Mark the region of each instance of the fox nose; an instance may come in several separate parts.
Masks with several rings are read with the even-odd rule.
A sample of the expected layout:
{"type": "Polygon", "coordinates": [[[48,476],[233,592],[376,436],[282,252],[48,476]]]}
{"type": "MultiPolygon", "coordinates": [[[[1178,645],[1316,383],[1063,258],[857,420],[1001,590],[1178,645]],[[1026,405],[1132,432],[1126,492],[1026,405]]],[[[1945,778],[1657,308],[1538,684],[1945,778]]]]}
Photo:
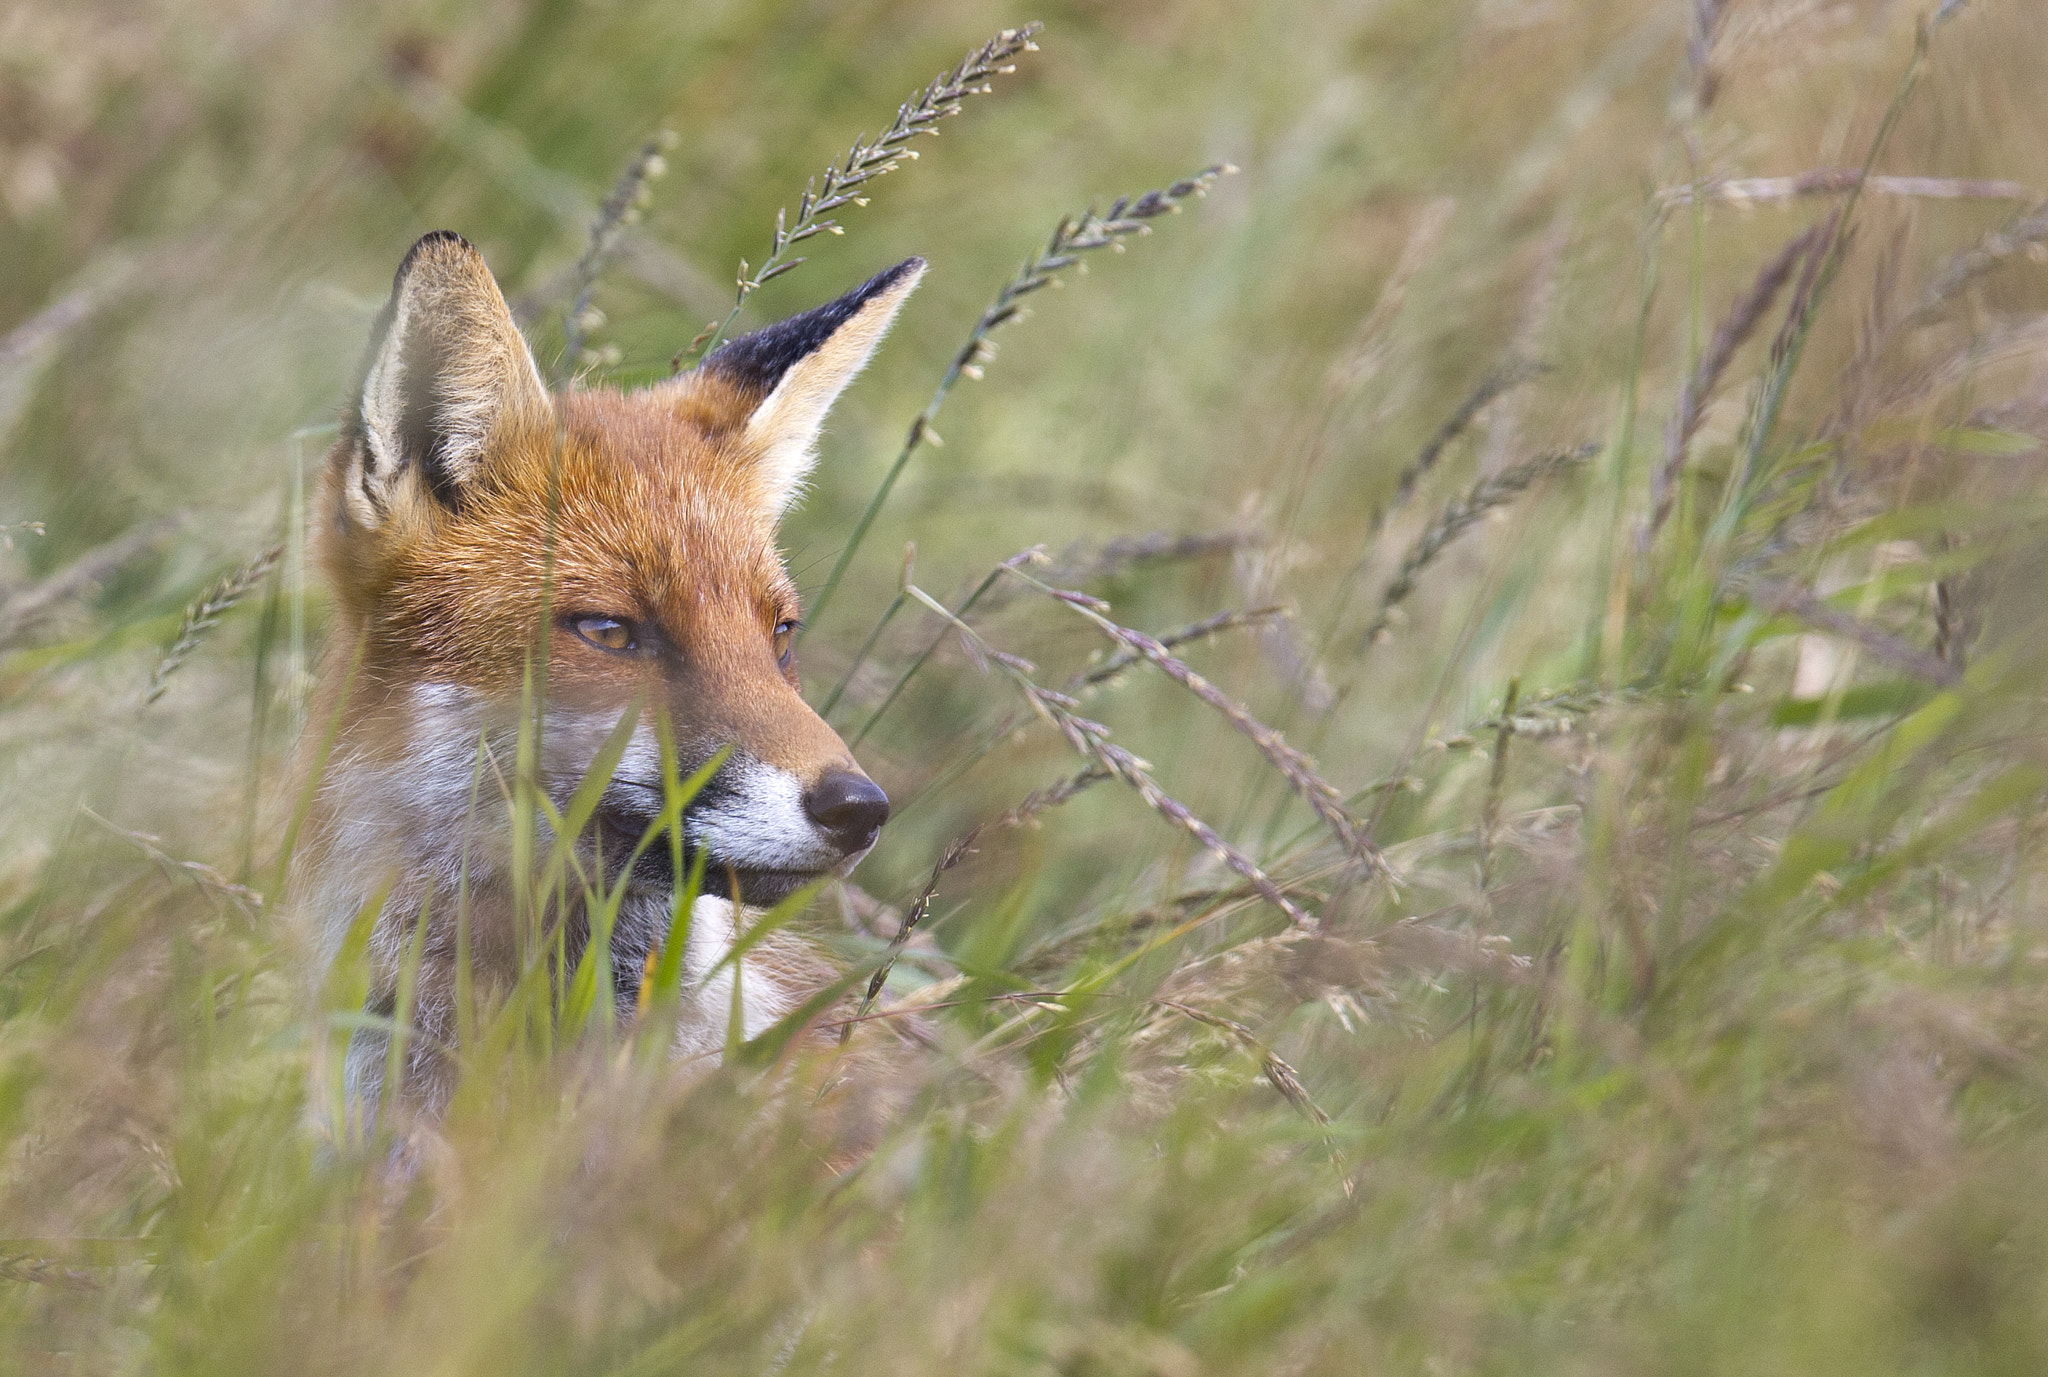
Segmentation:
{"type": "Polygon", "coordinates": [[[862,773],[836,769],[826,773],[808,793],[804,801],[806,812],[815,823],[829,834],[836,845],[849,854],[864,850],[872,844],[890,812],[889,800],[883,790],[862,773]]]}

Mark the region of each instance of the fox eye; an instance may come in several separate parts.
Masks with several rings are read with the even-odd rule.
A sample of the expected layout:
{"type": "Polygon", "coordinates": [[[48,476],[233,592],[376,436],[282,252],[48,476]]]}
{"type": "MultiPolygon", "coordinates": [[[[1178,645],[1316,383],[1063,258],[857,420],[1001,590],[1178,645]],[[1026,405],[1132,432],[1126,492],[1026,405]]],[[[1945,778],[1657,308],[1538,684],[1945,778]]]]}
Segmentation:
{"type": "Polygon", "coordinates": [[[599,615],[576,616],[570,623],[571,627],[580,638],[599,649],[615,653],[633,651],[637,646],[637,638],[632,624],[615,618],[599,615]]]}
{"type": "Polygon", "coordinates": [[[778,662],[784,670],[789,669],[793,659],[793,643],[795,633],[799,627],[799,622],[794,619],[784,619],[777,624],[774,630],[774,643],[778,662]]]}

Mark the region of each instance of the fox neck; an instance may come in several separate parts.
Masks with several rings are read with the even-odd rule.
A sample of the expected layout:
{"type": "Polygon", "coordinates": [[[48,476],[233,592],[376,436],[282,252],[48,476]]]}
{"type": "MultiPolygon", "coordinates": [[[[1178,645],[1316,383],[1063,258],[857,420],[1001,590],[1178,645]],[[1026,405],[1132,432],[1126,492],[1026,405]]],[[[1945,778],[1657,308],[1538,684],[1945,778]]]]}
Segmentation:
{"type": "MultiPolygon", "coordinates": [[[[295,884],[298,906],[317,932],[325,964],[333,962],[357,922],[370,921],[371,1004],[389,1000],[415,939],[420,943],[415,1019],[423,1033],[439,1037],[453,998],[455,962],[466,954],[479,990],[507,990],[521,972],[522,890],[530,909],[533,875],[520,882],[509,788],[519,754],[516,714],[495,713],[482,695],[452,685],[428,684],[370,705],[327,703],[324,719],[341,723],[324,763],[308,762],[316,784],[295,884]]],[[[743,1028],[749,1038],[774,1022],[794,1001],[775,974],[750,961],[726,961],[746,914],[722,895],[704,894],[693,904],[682,966],[685,988],[674,1035],[679,1056],[714,1054],[724,1043],[737,987],[743,1028]]],[[[617,1015],[629,1023],[639,1008],[643,975],[669,933],[674,900],[672,875],[651,880],[638,873],[606,880],[621,885],[610,945],[617,1015]]],[[[613,714],[550,712],[540,734],[540,784],[559,811],[603,740],[618,724],[613,714]]],[[[573,893],[560,920],[572,968],[588,939],[589,919],[573,893]]],[[[534,808],[530,855],[545,858],[557,843],[541,808],[534,808]]],[[[641,726],[628,744],[628,756],[657,756],[652,731],[641,726]]],[[[593,875],[602,860],[587,839],[576,841],[578,858],[593,875]]],[[[350,1073],[358,1079],[383,1067],[377,1056],[350,1073]]]]}

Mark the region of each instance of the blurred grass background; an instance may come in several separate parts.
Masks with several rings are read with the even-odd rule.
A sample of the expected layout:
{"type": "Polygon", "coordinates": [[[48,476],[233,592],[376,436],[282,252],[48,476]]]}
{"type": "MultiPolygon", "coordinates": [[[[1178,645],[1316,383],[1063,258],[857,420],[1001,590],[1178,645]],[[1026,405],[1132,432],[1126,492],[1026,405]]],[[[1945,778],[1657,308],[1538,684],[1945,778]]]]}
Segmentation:
{"type": "MultiPolygon", "coordinates": [[[[0,1148],[0,1351],[10,1372],[2038,1372],[2048,1365],[2042,679],[2042,446],[2048,431],[2047,15],[2039,7],[1800,0],[1290,0],[1286,3],[766,3],[286,4],[271,0],[19,0],[0,15],[0,1148]],[[912,252],[934,267],[880,358],[842,403],[785,548],[814,590],[976,314],[1062,217],[1224,161],[1241,171],[1001,329],[986,378],[957,388],[802,652],[814,703],[843,678],[904,576],[955,606],[1006,556],[1043,544],[1037,576],[1108,599],[1117,622],[1159,634],[1223,611],[1286,610],[1181,648],[1190,664],[1313,757],[1400,877],[1365,873],[1212,706],[1144,665],[1088,689],[1085,711],[1315,918],[1298,929],[1118,782],[979,837],[856,1037],[877,1059],[821,1108],[829,1058],[649,1081],[590,1056],[514,1056],[502,1095],[464,1110],[409,1184],[323,1142],[307,1110],[308,1071],[351,1010],[315,999],[271,869],[323,596],[304,576],[298,508],[396,260],[420,232],[447,226],[480,245],[551,364],[570,272],[617,169],[658,129],[678,133],[667,176],[599,285],[587,383],[647,381],[731,302],[735,264],[763,256],[777,207],[963,51],[1027,18],[1048,22],[1033,52],[746,305],[746,326],[816,303],[912,252]],[[195,598],[273,542],[285,558],[142,699],[195,598]],[[1682,431],[1682,387],[1745,299],[1761,306],[1682,431]],[[1766,295],[1760,269],[1813,226],[1820,244],[1766,295]],[[1479,487],[1554,453],[1581,454],[1520,493],[1479,487]],[[1673,515],[1650,517],[1672,452],[1673,515]]],[[[859,750],[899,806],[877,852],[807,920],[852,963],[872,963],[951,841],[1088,764],[915,605],[887,625],[831,715],[851,740],[935,642],[859,750]]],[[[975,608],[979,632],[1058,689],[1110,650],[1084,620],[1011,582],[975,608]]]]}

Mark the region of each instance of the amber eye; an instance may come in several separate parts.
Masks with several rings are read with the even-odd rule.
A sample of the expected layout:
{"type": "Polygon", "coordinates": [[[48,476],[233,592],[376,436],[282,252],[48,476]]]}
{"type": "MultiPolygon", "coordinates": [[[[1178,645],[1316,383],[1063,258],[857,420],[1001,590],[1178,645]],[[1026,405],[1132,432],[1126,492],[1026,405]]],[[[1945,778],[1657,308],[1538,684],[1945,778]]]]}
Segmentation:
{"type": "Polygon", "coordinates": [[[580,638],[600,649],[615,653],[631,652],[638,646],[633,624],[619,619],[600,615],[584,615],[571,619],[570,626],[580,638]]]}
{"type": "Polygon", "coordinates": [[[793,619],[785,619],[777,624],[774,630],[774,643],[778,662],[786,671],[792,663],[794,636],[799,627],[799,622],[793,619]]]}

